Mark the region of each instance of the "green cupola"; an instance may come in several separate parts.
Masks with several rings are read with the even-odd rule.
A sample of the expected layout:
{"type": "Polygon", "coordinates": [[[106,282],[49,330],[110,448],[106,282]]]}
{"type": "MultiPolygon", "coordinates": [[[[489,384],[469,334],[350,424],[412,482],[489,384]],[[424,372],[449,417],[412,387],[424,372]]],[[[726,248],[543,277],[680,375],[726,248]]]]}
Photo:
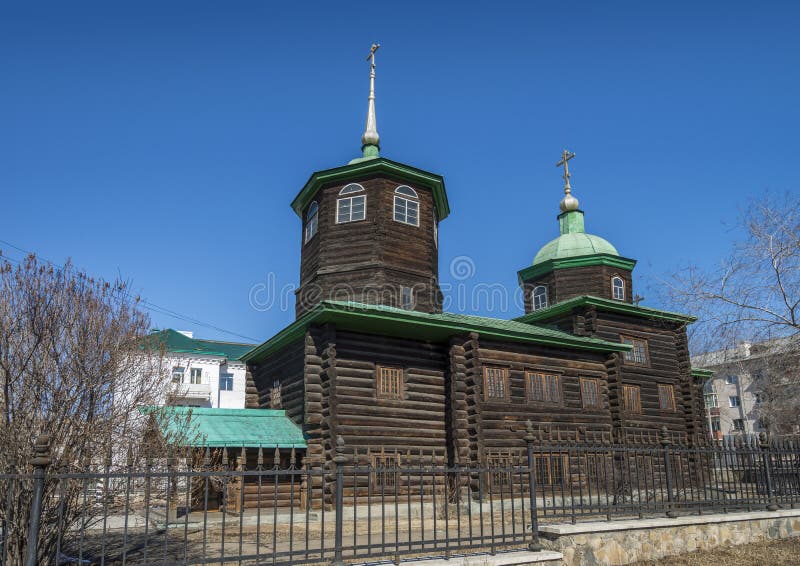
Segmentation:
{"type": "Polygon", "coordinates": [[[529,312],[550,306],[576,296],[587,295],[632,302],[632,282],[631,273],[637,261],[622,257],[614,246],[604,238],[585,232],[584,211],[579,209],[579,201],[572,194],[568,161],[576,155],[565,150],[557,166],[564,166],[565,194],[560,204],[560,213],[557,218],[559,223],[560,235],[543,246],[534,257],[532,265],[519,271],[518,278],[525,294],[525,311],[529,312]]]}

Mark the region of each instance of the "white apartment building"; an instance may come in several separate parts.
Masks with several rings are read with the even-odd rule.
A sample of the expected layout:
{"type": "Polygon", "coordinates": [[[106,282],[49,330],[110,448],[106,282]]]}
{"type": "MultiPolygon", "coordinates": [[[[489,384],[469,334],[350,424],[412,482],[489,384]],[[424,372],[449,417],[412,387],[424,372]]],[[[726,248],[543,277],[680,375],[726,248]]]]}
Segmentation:
{"type": "Polygon", "coordinates": [[[149,336],[163,347],[160,375],[167,375],[171,381],[164,403],[170,405],[215,408],[244,408],[246,396],[246,365],[238,360],[245,353],[252,348],[252,344],[196,339],[191,332],[168,329],[154,332],[149,336]]]}
{"type": "MultiPolygon", "coordinates": [[[[783,356],[789,339],[776,339],[758,343],[743,343],[735,348],[706,353],[692,358],[692,366],[713,371],[712,377],[708,378],[704,386],[704,403],[708,427],[712,437],[719,440],[733,436],[750,435],[767,432],[763,422],[763,404],[768,400],[765,391],[765,376],[771,373],[774,380],[776,372],[781,379],[785,369],[783,365],[776,363],[783,356]]],[[[783,393],[789,394],[788,387],[783,393]]],[[[780,418],[777,413],[772,418],[780,418]]]]}

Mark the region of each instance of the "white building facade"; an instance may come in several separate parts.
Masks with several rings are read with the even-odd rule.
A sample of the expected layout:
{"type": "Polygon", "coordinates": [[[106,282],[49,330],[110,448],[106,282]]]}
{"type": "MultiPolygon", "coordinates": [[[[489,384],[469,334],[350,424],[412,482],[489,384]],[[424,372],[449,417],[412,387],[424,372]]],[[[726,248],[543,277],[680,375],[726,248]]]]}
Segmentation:
{"type": "Polygon", "coordinates": [[[246,365],[239,361],[239,357],[252,348],[251,344],[195,339],[191,332],[168,329],[153,333],[163,348],[160,375],[166,375],[170,382],[162,404],[197,407],[241,409],[245,407],[246,391],[246,365]]]}

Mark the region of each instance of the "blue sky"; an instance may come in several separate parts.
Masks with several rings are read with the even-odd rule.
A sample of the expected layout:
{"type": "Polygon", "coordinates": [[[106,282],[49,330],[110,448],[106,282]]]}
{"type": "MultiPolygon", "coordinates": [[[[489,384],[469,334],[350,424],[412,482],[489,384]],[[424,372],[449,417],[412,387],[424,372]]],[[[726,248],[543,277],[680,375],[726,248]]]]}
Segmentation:
{"type": "MultiPolygon", "coordinates": [[[[368,46],[378,40],[377,104],[383,156],[444,175],[453,213],[440,227],[440,273],[444,285],[495,283],[515,289],[517,270],[529,264],[538,249],[557,234],[556,214],[563,184],[554,164],[565,147],[577,153],[572,165],[574,191],[586,213],[587,230],[607,238],[626,256],[638,259],[635,289],[654,303],[660,278],[687,262],[711,267],[726,253],[735,234],[728,227],[748,198],[765,191],[800,191],[798,166],[800,9],[794,2],[521,2],[517,3],[351,2],[139,2],[37,2],[0,4],[0,189],[3,195],[0,250],[14,259],[23,255],[9,243],[60,263],[71,257],[77,266],[105,278],[124,277],[149,301],[216,327],[263,341],[293,319],[293,309],[251,307],[251,289],[297,284],[301,226],[288,204],[313,171],[342,165],[358,154],[366,107],[368,46]],[[476,273],[465,281],[452,278],[449,265],[458,256],[471,257],[476,273]]],[[[235,339],[232,335],[153,312],[154,326],[192,329],[200,336],[235,339]]],[[[511,317],[519,310],[457,302],[450,309],[511,317]]]]}

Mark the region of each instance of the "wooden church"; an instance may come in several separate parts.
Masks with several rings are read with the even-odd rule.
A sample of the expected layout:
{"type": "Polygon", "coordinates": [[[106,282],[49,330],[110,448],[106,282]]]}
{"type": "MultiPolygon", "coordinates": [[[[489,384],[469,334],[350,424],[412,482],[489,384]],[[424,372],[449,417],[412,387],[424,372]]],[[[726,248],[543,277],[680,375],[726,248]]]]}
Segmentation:
{"type": "Polygon", "coordinates": [[[300,283],[296,296],[296,321],[242,357],[248,367],[248,408],[281,408],[301,427],[307,442],[305,462],[315,468],[331,461],[338,435],[344,439],[351,457],[387,467],[397,455],[419,455],[441,464],[490,463],[524,447],[525,424],[529,419],[546,438],[567,441],[633,441],[653,437],[664,425],[675,442],[688,443],[703,435],[702,392],[692,375],[685,327],[695,318],[642,306],[633,294],[634,259],[624,258],[608,240],[585,232],[584,215],[570,189],[568,162],[573,155],[565,151],[559,165],[564,168],[565,190],[558,217],[559,235],[540,249],[532,264],[517,272],[525,295],[525,315],[509,320],[443,312],[438,273],[438,230],[451,211],[442,176],[381,157],[375,115],[375,46],[370,61],[370,90],[366,129],[361,140],[363,156],[343,166],[313,173],[291,205],[302,221],[300,283]]]}

